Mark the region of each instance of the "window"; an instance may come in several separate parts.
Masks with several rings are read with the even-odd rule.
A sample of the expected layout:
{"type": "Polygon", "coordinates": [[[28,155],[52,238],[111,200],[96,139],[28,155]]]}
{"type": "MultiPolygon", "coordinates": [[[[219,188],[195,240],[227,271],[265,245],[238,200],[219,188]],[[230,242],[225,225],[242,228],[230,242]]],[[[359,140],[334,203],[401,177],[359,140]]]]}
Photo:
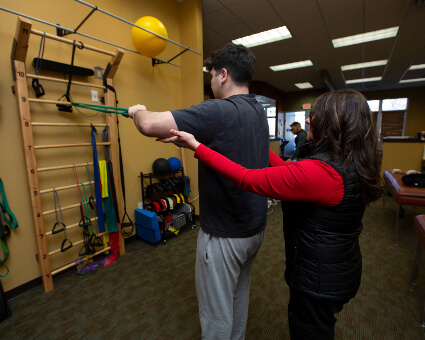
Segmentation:
{"type": "Polygon", "coordinates": [[[379,112],[379,110],[380,100],[371,100],[367,101],[367,102],[369,106],[371,111],[374,112],[379,112]]]}
{"type": "Polygon", "coordinates": [[[268,122],[270,139],[274,139],[276,138],[277,130],[277,103],[274,99],[259,95],[256,95],[256,100],[263,106],[264,110],[266,113],[267,120],[268,122]]]}
{"type": "Polygon", "coordinates": [[[382,102],[382,111],[389,111],[406,110],[407,108],[407,98],[400,98],[396,99],[384,99],[382,102]]]}
{"type": "Polygon", "coordinates": [[[269,130],[270,139],[275,138],[276,136],[276,106],[272,107],[270,107],[266,108],[267,120],[268,120],[269,130]]]}
{"type": "Polygon", "coordinates": [[[369,106],[374,115],[374,120],[376,123],[376,127],[379,138],[394,136],[403,136],[404,134],[405,122],[407,110],[408,100],[407,98],[398,98],[394,99],[372,100],[368,101],[369,106]]]}

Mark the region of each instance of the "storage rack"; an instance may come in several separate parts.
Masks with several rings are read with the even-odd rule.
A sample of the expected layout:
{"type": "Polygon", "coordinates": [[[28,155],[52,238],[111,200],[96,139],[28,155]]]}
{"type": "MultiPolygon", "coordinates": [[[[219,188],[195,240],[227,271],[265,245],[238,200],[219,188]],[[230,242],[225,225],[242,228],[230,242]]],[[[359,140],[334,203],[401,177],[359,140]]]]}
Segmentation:
{"type": "MultiPolygon", "coordinates": [[[[25,18],[18,17],[16,33],[14,40],[11,58],[12,64],[12,71],[15,83],[14,89],[18,104],[20,115],[20,121],[31,199],[38,251],[38,260],[41,270],[42,281],[45,292],[51,291],[53,287],[53,275],[78,264],[74,261],[68,264],[52,270],[50,257],[61,252],[57,250],[48,252],[47,238],[53,233],[45,231],[44,217],[56,211],[49,210],[43,211],[41,197],[43,193],[52,192],[52,189],[40,190],[39,181],[39,172],[68,169],[84,166],[88,163],[81,163],[68,165],[61,165],[45,168],[37,168],[36,155],[36,150],[50,148],[91,147],[90,143],[63,144],[49,145],[34,145],[33,127],[41,126],[48,127],[71,127],[78,128],[84,126],[86,130],[90,124],[68,123],[32,122],[30,107],[30,103],[59,104],[71,105],[67,102],[36,99],[28,97],[27,78],[33,78],[56,82],[65,82],[61,79],[27,74],[25,64],[29,41],[31,34],[37,35],[63,43],[74,44],[72,40],[62,38],[32,29],[32,22],[25,18]]],[[[114,52],[107,51],[88,45],[84,45],[84,50],[89,50],[110,56],[111,58],[106,68],[104,76],[104,85],[100,86],[93,84],[72,81],[71,84],[79,86],[97,87],[104,90],[105,105],[115,106],[115,98],[110,89],[113,85],[113,80],[124,53],[119,48],[114,52]]],[[[118,150],[116,137],[117,129],[114,114],[105,114],[105,124],[93,124],[97,126],[107,126],[109,130],[109,141],[95,144],[110,147],[110,153],[113,166],[115,188],[117,197],[121,197],[121,191],[118,160],[118,150]]],[[[120,256],[125,253],[124,240],[121,235],[121,227],[118,221],[119,245],[120,256]]],[[[72,204],[61,209],[65,210],[78,208],[81,204],[72,204]]],[[[109,247],[103,249],[89,256],[92,257],[108,251],[109,247]]],[[[59,188],[63,190],[77,187],[76,184],[59,188]]],[[[66,230],[79,226],[77,223],[66,227],[66,230]]],[[[118,212],[120,215],[120,199],[117,198],[118,212]]],[[[75,42],[79,47],[83,47],[81,42],[75,42]]],[[[76,245],[81,244],[83,241],[73,243],[76,245]]]]}
{"type": "MultiPolygon", "coordinates": [[[[154,173],[140,173],[142,198],[143,205],[145,205],[147,201],[152,202],[153,194],[152,190],[148,199],[145,194],[146,189],[144,184],[144,180],[149,180],[150,189],[151,187],[152,189],[153,179],[159,179],[165,177],[177,177],[175,176],[181,173],[182,179],[184,175],[183,166],[180,170],[159,175],[154,173]]],[[[187,223],[178,230],[184,229],[190,226],[192,230],[196,227],[195,222],[195,208],[193,204],[189,202],[185,202],[185,204],[189,204],[192,210],[191,216],[188,221],[186,218],[187,223]]],[[[168,239],[177,236],[171,232],[167,232],[165,227],[165,223],[159,223],[161,227],[160,228],[163,243],[167,243],[167,239],[168,239]]],[[[173,222],[177,222],[178,217],[168,222],[168,223],[172,224],[173,222]]],[[[169,193],[164,193],[165,198],[169,193]]]]}

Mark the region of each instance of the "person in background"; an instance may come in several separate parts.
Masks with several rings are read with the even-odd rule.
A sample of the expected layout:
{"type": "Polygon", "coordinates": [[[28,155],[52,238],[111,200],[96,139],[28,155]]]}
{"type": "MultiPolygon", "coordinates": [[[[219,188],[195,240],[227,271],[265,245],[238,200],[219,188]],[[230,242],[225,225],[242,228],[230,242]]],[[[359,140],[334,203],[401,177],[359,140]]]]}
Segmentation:
{"type": "Polygon", "coordinates": [[[303,159],[300,156],[301,147],[307,140],[307,134],[302,128],[300,123],[298,122],[294,122],[290,125],[293,134],[296,135],[295,140],[296,149],[294,151],[289,157],[286,161],[287,163],[291,162],[296,159],[299,160],[303,159]]]}
{"type": "Polygon", "coordinates": [[[171,130],[173,137],[162,140],[195,150],[195,157],[236,185],[240,189],[282,201],[286,262],[285,279],[290,288],[288,315],[291,339],[334,339],[335,314],[341,311],[346,303],[355,296],[360,286],[362,271],[362,257],[359,244],[359,236],[363,228],[362,219],[366,206],[380,197],[382,193],[378,163],[377,138],[369,107],[364,95],[352,90],[340,90],[320,95],[305,122],[310,125],[305,148],[310,150],[309,156],[302,161],[287,163],[270,151],[270,167],[252,170],[235,163],[200,143],[191,135],[181,131],[171,130]]]}
{"type": "MultiPolygon", "coordinates": [[[[262,242],[266,225],[267,209],[267,199],[255,194],[241,191],[233,184],[199,161],[198,170],[199,177],[200,221],[201,227],[198,235],[195,271],[196,288],[203,339],[244,339],[248,314],[251,271],[251,267],[262,242]]],[[[251,51],[243,46],[230,43],[223,48],[213,53],[204,63],[211,76],[211,86],[215,99],[206,101],[185,109],[162,112],[149,112],[143,105],[136,105],[129,108],[129,113],[140,132],[144,135],[163,138],[170,136],[170,128],[188,131],[204,144],[247,168],[263,168],[268,165],[269,133],[266,115],[262,106],[248,90],[254,71],[255,57],[251,51]]]]}

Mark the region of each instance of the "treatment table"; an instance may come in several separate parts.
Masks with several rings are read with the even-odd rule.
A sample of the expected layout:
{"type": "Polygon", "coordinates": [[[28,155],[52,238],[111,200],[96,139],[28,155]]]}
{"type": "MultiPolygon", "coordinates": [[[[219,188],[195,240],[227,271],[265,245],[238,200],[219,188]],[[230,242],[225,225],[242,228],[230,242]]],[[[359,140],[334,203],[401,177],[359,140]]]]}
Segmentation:
{"type": "Polygon", "coordinates": [[[399,218],[400,205],[405,205],[420,206],[425,207],[425,188],[412,187],[405,185],[402,178],[405,174],[393,173],[389,171],[385,171],[383,176],[386,187],[388,191],[394,198],[397,205],[396,225],[395,229],[397,233],[399,218]]]}

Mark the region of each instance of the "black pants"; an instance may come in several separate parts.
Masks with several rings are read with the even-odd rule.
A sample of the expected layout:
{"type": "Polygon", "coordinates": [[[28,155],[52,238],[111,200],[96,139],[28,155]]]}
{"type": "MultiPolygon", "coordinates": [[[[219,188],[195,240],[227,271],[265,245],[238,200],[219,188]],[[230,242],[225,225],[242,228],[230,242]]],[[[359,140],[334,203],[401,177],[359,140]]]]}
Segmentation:
{"type": "Polygon", "coordinates": [[[294,289],[290,289],[290,299],[288,307],[288,315],[291,340],[334,340],[334,327],[337,320],[334,315],[343,309],[343,305],[348,302],[348,300],[338,301],[323,299],[319,299],[305,294],[294,289]]]}

